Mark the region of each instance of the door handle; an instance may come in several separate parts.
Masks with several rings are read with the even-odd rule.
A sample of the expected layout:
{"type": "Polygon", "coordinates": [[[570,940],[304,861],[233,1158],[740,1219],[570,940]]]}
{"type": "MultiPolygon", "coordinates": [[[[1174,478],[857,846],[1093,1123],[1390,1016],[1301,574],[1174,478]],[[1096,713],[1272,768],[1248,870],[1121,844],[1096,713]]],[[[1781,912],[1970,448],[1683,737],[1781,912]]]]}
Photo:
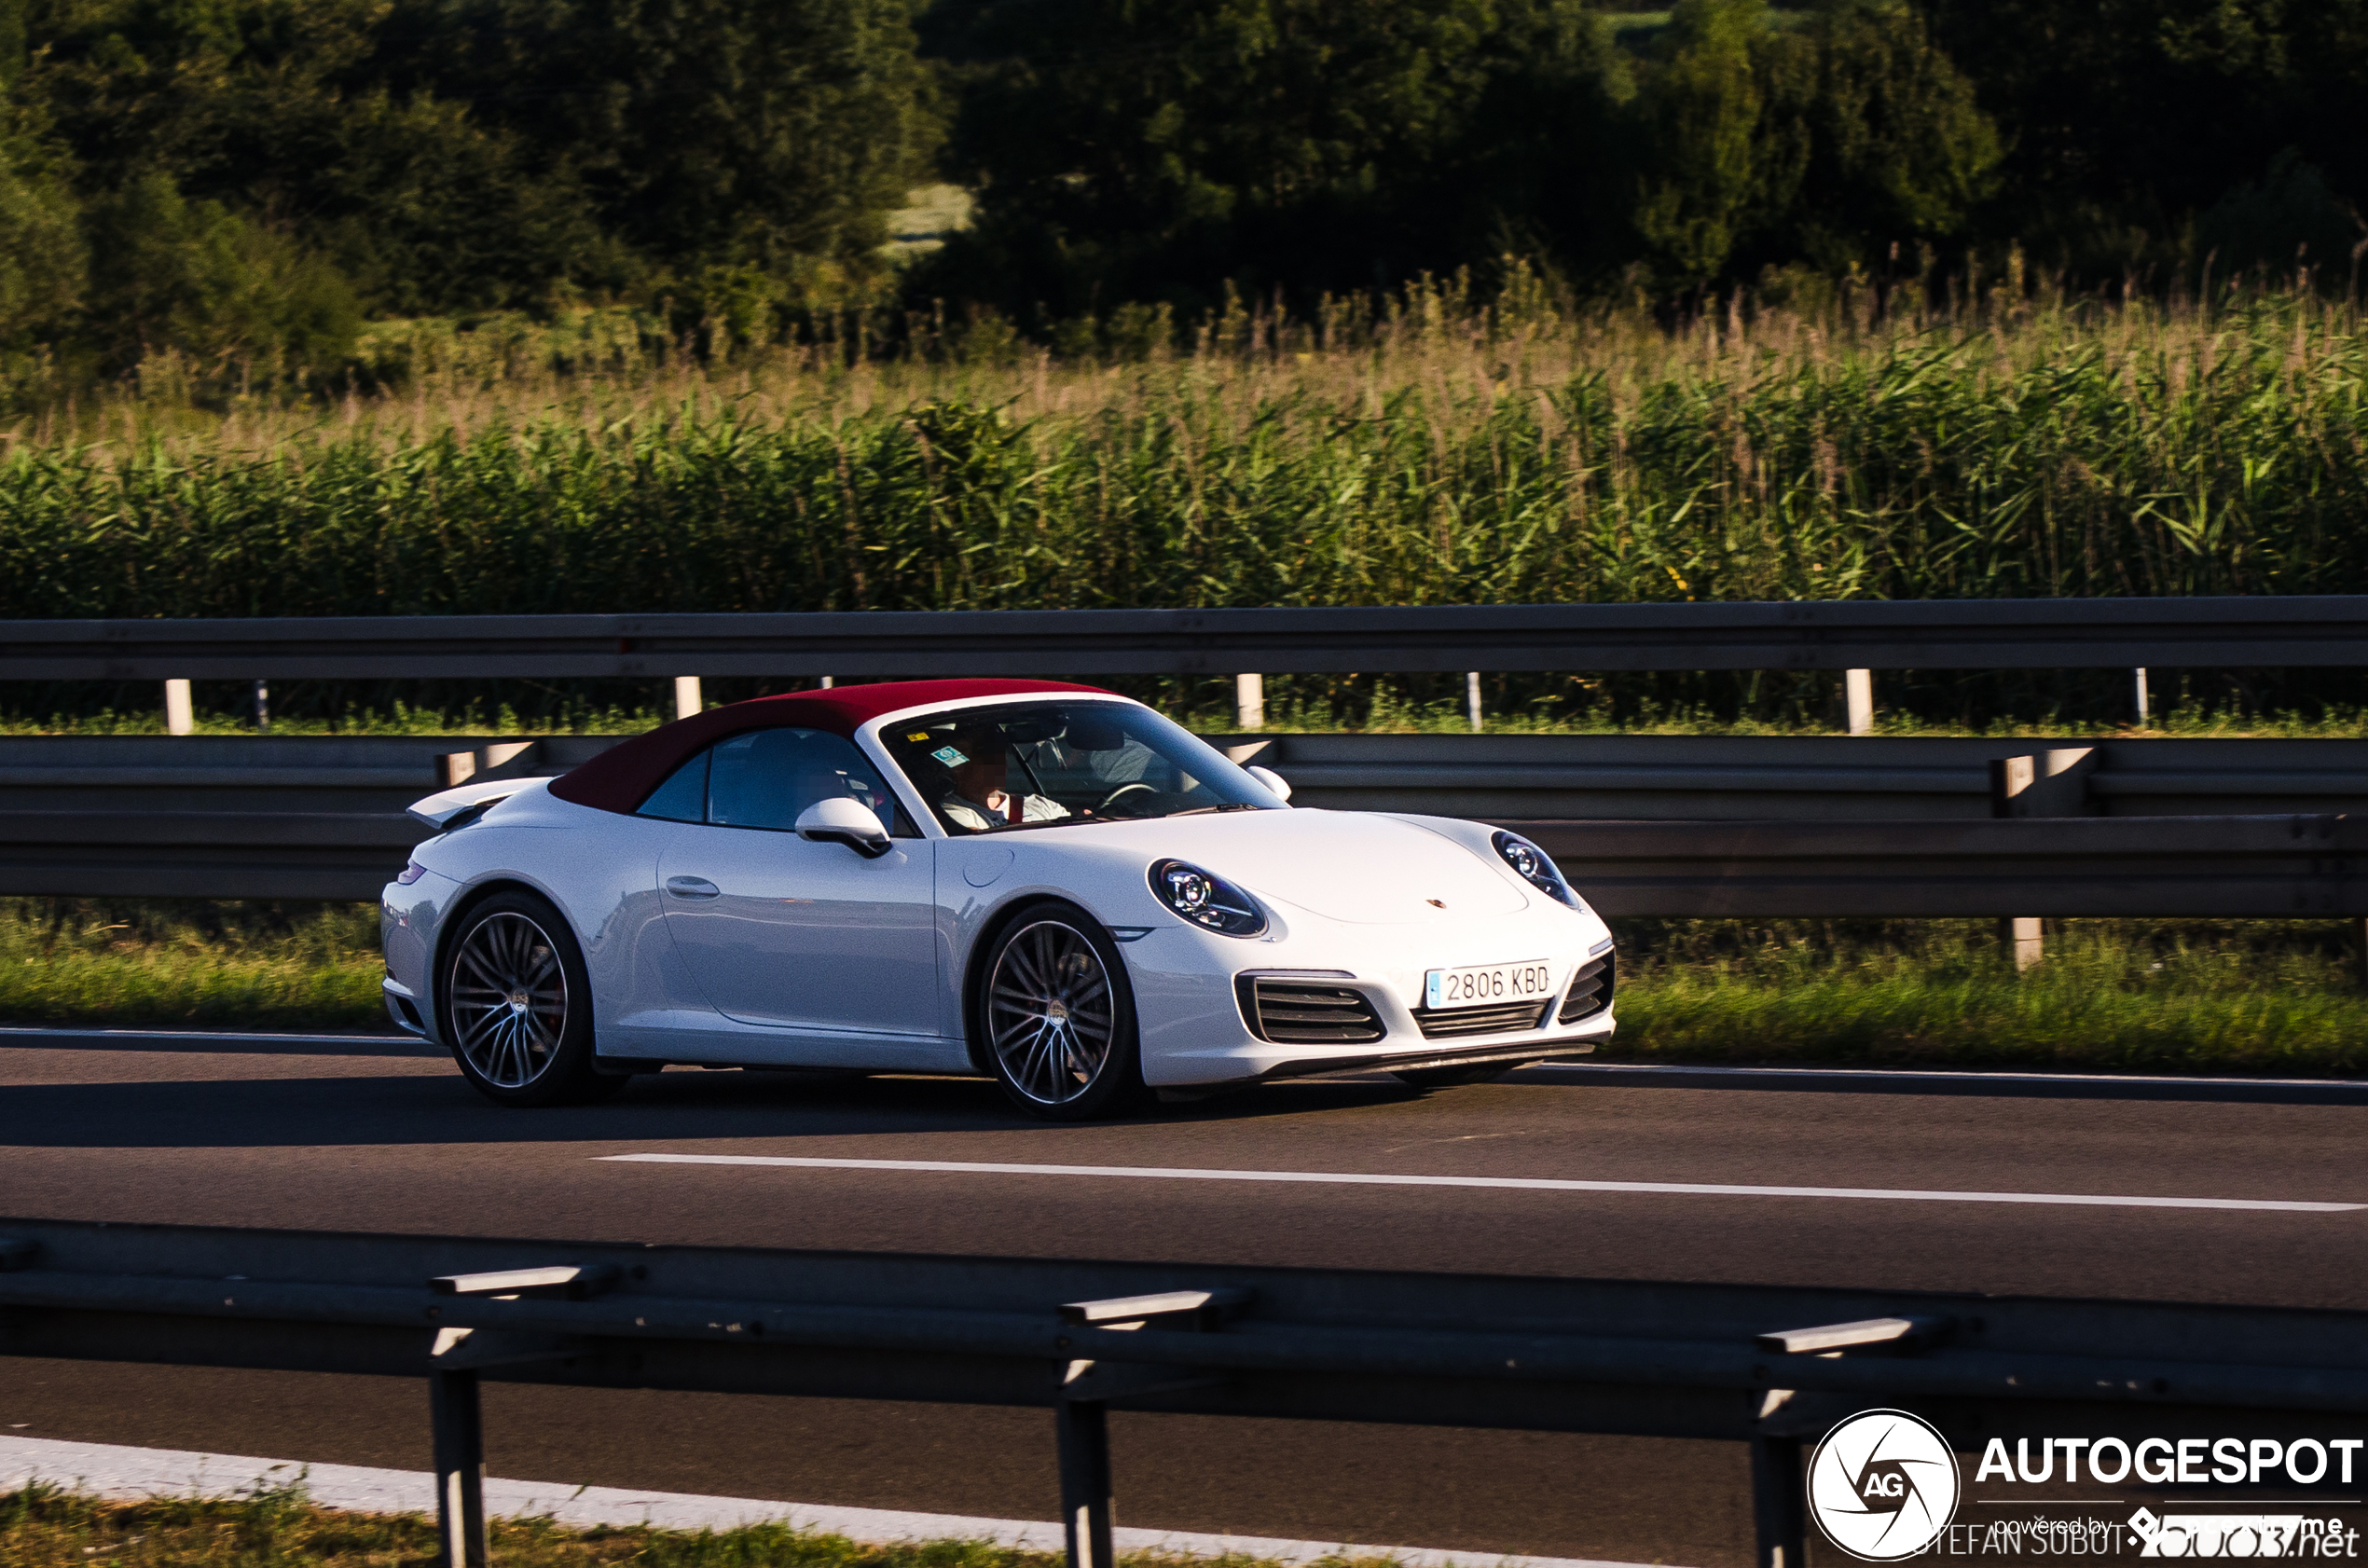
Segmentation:
{"type": "Polygon", "coordinates": [[[720,896],[720,888],[710,881],[696,876],[680,875],[668,878],[665,885],[668,892],[681,898],[691,899],[709,899],[720,896]]]}

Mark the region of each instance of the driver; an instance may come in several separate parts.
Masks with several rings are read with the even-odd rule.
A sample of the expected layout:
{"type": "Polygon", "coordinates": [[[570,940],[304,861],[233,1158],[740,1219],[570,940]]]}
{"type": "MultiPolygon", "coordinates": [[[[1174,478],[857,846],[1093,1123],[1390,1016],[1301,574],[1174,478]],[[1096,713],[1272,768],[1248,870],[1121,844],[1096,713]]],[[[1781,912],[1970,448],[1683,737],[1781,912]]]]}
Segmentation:
{"type": "MultiPolygon", "coordinates": [[[[937,804],[942,817],[951,825],[974,832],[1012,821],[1012,798],[1004,789],[1008,779],[1007,746],[999,732],[990,727],[957,732],[950,748],[963,760],[947,763],[953,787],[937,804]]],[[[1045,795],[1031,793],[1021,797],[1021,822],[1054,821],[1071,815],[1067,808],[1045,795]]]]}

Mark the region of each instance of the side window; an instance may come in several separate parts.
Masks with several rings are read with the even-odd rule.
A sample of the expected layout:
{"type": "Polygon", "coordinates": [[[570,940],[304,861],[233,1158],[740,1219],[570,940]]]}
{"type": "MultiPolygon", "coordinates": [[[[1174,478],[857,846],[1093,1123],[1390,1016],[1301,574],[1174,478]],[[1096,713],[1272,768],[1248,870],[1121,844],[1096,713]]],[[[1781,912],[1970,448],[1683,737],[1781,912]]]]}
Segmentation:
{"type": "Polygon", "coordinates": [[[687,822],[704,821],[711,750],[703,750],[680,767],[638,808],[637,815],[687,822]]]}
{"type": "Polygon", "coordinates": [[[824,798],[852,798],[892,819],[894,804],[876,769],[847,738],[824,732],[795,727],[755,731],[723,741],[711,749],[706,820],[714,824],[788,831],[808,806],[824,798]]]}

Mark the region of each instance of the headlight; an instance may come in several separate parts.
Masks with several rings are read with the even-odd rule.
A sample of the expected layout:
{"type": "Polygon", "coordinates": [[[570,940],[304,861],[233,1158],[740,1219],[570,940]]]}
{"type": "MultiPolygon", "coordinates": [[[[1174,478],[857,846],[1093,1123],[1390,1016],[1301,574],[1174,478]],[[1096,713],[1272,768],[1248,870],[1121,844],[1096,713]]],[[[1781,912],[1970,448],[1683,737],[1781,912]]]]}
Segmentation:
{"type": "Polygon", "coordinates": [[[1254,901],[1236,887],[1195,866],[1179,860],[1164,860],[1152,864],[1148,877],[1153,893],[1181,917],[1205,928],[1234,937],[1254,937],[1265,930],[1268,922],[1254,901]]]}
{"type": "Polygon", "coordinates": [[[1563,878],[1554,861],[1540,848],[1522,836],[1500,830],[1493,837],[1494,847],[1508,865],[1531,885],[1572,908],[1584,907],[1580,900],[1563,878]]]}

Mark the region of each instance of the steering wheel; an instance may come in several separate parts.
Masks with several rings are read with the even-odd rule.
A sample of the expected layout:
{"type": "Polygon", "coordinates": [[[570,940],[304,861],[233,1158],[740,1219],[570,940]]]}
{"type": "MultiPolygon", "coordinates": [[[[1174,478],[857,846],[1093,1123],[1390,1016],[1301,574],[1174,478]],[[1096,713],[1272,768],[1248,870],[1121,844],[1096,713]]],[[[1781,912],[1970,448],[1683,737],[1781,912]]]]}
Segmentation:
{"type": "Polygon", "coordinates": [[[1122,783],[1108,792],[1095,808],[1096,815],[1108,813],[1116,803],[1132,793],[1138,792],[1154,795],[1160,792],[1155,788],[1138,780],[1122,783]]]}

